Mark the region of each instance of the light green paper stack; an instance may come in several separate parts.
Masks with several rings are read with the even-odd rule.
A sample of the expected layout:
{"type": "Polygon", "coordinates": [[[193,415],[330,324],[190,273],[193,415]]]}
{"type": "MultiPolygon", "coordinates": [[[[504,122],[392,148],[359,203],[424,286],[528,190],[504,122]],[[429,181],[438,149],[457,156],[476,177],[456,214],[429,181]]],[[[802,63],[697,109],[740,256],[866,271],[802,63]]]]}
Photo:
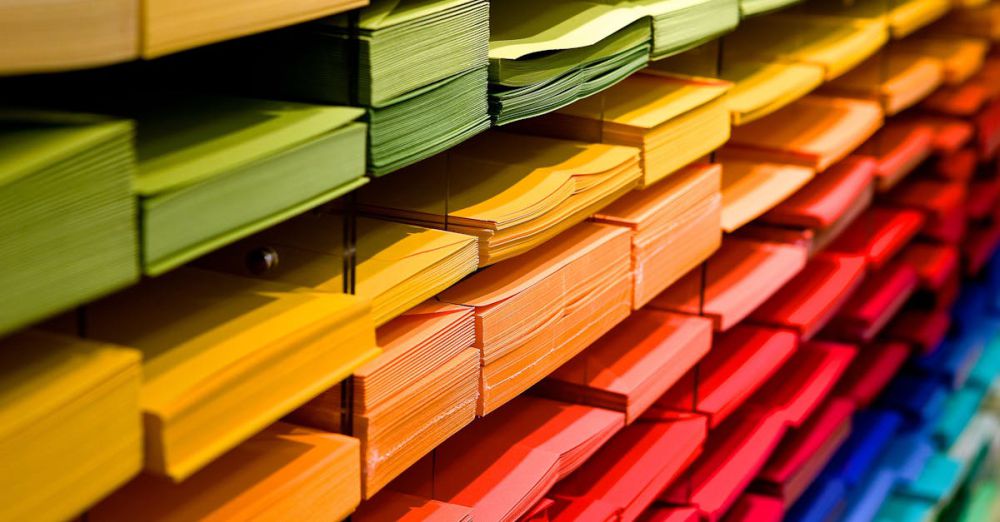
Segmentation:
{"type": "Polygon", "coordinates": [[[245,98],[204,97],[175,99],[158,103],[154,109],[137,111],[139,171],[136,187],[141,196],[143,263],[146,274],[157,275],[205,253],[344,194],[364,184],[365,125],[354,121],[364,111],[356,108],[312,105],[245,98]]]}
{"type": "Polygon", "coordinates": [[[5,305],[0,306],[0,335],[89,301],[118,289],[139,279],[135,200],[132,185],[136,166],[131,122],[88,115],[25,111],[0,111],[0,286],[3,290],[5,305]]]}
{"type": "Polygon", "coordinates": [[[791,6],[802,2],[804,0],[740,0],[740,9],[742,17],[746,17],[758,15],[771,12],[791,6]]]}
{"type": "Polygon", "coordinates": [[[375,0],[367,8],[262,37],[237,50],[253,52],[241,66],[267,94],[313,102],[362,106],[368,109],[370,150],[368,156],[368,170],[376,176],[383,175],[442,151],[488,128],[486,73],[489,32],[488,16],[489,6],[485,0],[375,0]]]}
{"type": "Polygon", "coordinates": [[[740,0],[671,0],[667,2],[660,1],[650,5],[650,9],[653,16],[653,38],[652,59],[661,59],[694,48],[736,28],[740,19],[740,0]]]}
{"type": "MultiPolygon", "coordinates": [[[[581,35],[579,30],[565,35],[553,35],[546,29],[530,24],[514,29],[518,25],[510,19],[518,14],[507,10],[524,2],[517,0],[512,2],[495,2],[491,14],[501,13],[502,21],[492,20],[503,29],[492,34],[496,39],[491,42],[490,59],[490,112],[496,124],[501,125],[551,112],[612,86],[648,63],[651,46],[651,26],[649,18],[640,17],[622,28],[596,40],[591,37],[601,34],[597,28],[591,35],[581,35]],[[518,33],[525,30],[539,30],[534,37],[518,33]],[[506,34],[518,39],[506,42],[500,39],[506,34]]],[[[551,12],[563,16],[571,16],[562,9],[552,9],[551,12]]],[[[549,9],[543,9],[543,13],[550,13],[549,9]]],[[[550,20],[550,15],[541,20],[550,20]]]]}

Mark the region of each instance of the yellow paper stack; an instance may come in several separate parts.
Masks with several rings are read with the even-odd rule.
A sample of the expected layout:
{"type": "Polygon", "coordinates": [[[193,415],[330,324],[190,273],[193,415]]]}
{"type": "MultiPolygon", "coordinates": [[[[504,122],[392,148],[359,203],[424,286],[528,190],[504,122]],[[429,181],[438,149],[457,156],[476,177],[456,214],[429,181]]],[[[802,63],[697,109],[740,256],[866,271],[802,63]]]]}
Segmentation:
{"type": "Polygon", "coordinates": [[[411,223],[469,234],[479,237],[479,265],[486,266],[528,251],[586,218],[635,187],[640,175],[638,150],[628,147],[569,141],[491,131],[446,153],[371,184],[360,196],[363,211],[411,223]]]}
{"type": "Polygon", "coordinates": [[[368,5],[368,0],[283,0],[279,2],[272,0],[213,0],[209,2],[198,0],[141,0],[143,56],[150,58],[199,46],[281,27],[368,5]]]}
{"type": "Polygon", "coordinates": [[[838,77],[851,69],[873,54],[886,43],[888,37],[885,22],[859,19],[840,19],[826,17],[780,13],[744,21],[736,32],[725,41],[725,62],[752,60],[771,62],[812,64],[824,68],[824,79],[829,80],[838,77]]]}
{"type": "Polygon", "coordinates": [[[893,39],[902,39],[943,16],[951,9],[951,0],[893,0],[889,2],[882,0],[858,0],[851,2],[844,2],[840,0],[819,0],[805,4],[805,10],[821,15],[828,15],[838,19],[842,17],[884,23],[888,28],[893,39]]]}
{"type": "MultiPolygon", "coordinates": [[[[475,238],[460,234],[373,219],[357,219],[357,238],[355,246],[355,295],[371,301],[375,326],[380,326],[454,283],[475,270],[478,262],[475,238]]],[[[341,292],[344,288],[344,225],[342,216],[337,214],[309,213],[288,221],[209,255],[199,262],[202,266],[239,275],[266,279],[327,292],[341,292]],[[263,257],[271,261],[264,266],[258,264],[263,257]]]]}
{"type": "Polygon", "coordinates": [[[478,414],[485,415],[518,395],[573,357],[630,314],[632,299],[630,263],[630,235],[626,229],[593,223],[581,223],[528,254],[487,268],[442,293],[438,298],[443,302],[474,307],[476,316],[476,347],[481,350],[482,372],[478,414]]]}
{"type": "Polygon", "coordinates": [[[634,191],[594,215],[594,221],[629,228],[632,237],[631,260],[633,287],[633,308],[637,310],[715,252],[721,243],[720,216],[720,166],[716,164],[696,164],[683,169],[662,182],[642,191],[634,191]]]}
{"type": "Polygon", "coordinates": [[[195,520],[206,522],[245,520],[341,520],[350,515],[360,501],[357,439],[342,435],[326,433],[279,422],[266,428],[180,484],[173,483],[166,478],[143,474],[91,510],[87,519],[93,521],[134,521],[181,522],[195,520]]]}
{"type": "Polygon", "coordinates": [[[654,69],[647,69],[629,77],[605,91],[546,116],[524,122],[518,128],[524,131],[564,138],[632,146],[642,149],[642,187],[648,187],[690,163],[708,154],[723,144],[729,138],[730,120],[725,95],[732,84],[722,80],[671,75],[654,69]]]}
{"type": "Polygon", "coordinates": [[[139,55],[139,2],[135,0],[62,0],[58,2],[41,2],[21,1],[0,3],[0,32],[3,36],[3,44],[0,48],[0,74],[15,74],[54,71],[97,66],[133,59],[139,55]]]}
{"type": "Polygon", "coordinates": [[[353,372],[355,368],[378,354],[368,303],[350,295],[301,290],[274,283],[242,278],[184,267],[87,307],[85,326],[88,336],[140,349],[143,355],[142,405],[145,430],[145,466],[148,471],[182,481],[219,456],[353,372]]]}
{"type": "Polygon", "coordinates": [[[119,486],[140,470],[142,463],[142,425],[139,404],[141,373],[140,354],[135,350],[38,331],[26,331],[0,341],[0,510],[0,520],[62,521],[70,519],[119,486]]]}
{"type": "MultiPolygon", "coordinates": [[[[356,370],[348,385],[352,388],[354,412],[351,434],[361,440],[363,497],[370,498],[390,481],[475,418],[479,389],[480,359],[478,350],[472,347],[476,341],[473,308],[438,303],[432,300],[422,304],[377,329],[377,340],[384,353],[356,370]]],[[[291,418],[297,422],[335,432],[341,431],[342,415],[346,413],[342,387],[338,384],[294,412],[291,418]]]]}
{"type": "Polygon", "coordinates": [[[760,216],[786,199],[808,183],[815,176],[815,171],[808,167],[786,164],[732,160],[722,163],[722,202],[721,225],[724,232],[733,232],[760,216]]]}
{"type": "Polygon", "coordinates": [[[941,62],[943,70],[943,82],[947,85],[954,86],[964,83],[982,68],[989,45],[987,41],[976,38],[970,38],[939,36],[933,34],[926,36],[921,35],[908,38],[896,43],[890,50],[895,53],[915,55],[937,59],[941,62]]]}
{"type": "Polygon", "coordinates": [[[740,125],[748,123],[774,112],[807,94],[823,83],[824,77],[824,68],[820,65],[808,63],[773,63],[751,60],[729,60],[724,56],[721,78],[733,82],[734,86],[729,92],[728,99],[733,125],[740,125]]]}

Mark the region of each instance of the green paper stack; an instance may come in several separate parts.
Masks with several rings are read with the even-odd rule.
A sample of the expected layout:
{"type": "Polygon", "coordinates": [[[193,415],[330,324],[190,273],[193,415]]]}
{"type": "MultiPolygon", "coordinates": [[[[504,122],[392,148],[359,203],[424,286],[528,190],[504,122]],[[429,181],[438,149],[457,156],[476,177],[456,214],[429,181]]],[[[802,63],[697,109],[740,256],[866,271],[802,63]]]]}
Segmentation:
{"type": "Polygon", "coordinates": [[[740,0],[670,0],[656,2],[649,7],[653,17],[653,36],[652,59],[659,59],[680,53],[712,40],[736,28],[740,19],[740,0]]]}
{"type": "Polygon", "coordinates": [[[375,0],[367,8],[238,43],[226,50],[239,66],[223,64],[239,78],[252,77],[255,92],[311,102],[365,106],[368,110],[370,148],[367,169],[378,177],[442,151],[488,128],[486,73],[489,30],[487,0],[375,0]]]}
{"type": "Polygon", "coordinates": [[[205,253],[344,194],[365,183],[364,173],[365,125],[354,121],[364,111],[356,108],[312,105],[245,98],[194,97],[160,100],[153,106],[131,111],[138,121],[139,172],[136,187],[141,196],[143,263],[146,274],[157,275],[205,253]]]}
{"type": "Polygon", "coordinates": [[[802,2],[804,0],[740,0],[740,9],[742,17],[748,17],[767,13],[788,7],[802,2]]]}
{"type": "MultiPolygon", "coordinates": [[[[573,41],[585,44],[570,47],[566,37],[508,46],[492,45],[490,53],[490,112],[498,126],[554,111],[609,87],[648,64],[651,47],[651,25],[648,18],[640,18],[621,29],[592,43],[578,37],[573,41]]],[[[501,11],[501,6],[516,5],[520,2],[498,2],[493,4],[492,14],[501,11]]],[[[504,27],[519,14],[503,10],[504,27]]],[[[497,38],[512,31],[506,29],[494,34],[497,38]]]]}
{"type": "Polygon", "coordinates": [[[114,291],[138,279],[138,264],[135,199],[132,185],[136,166],[131,122],[88,115],[28,111],[0,111],[0,283],[6,304],[0,307],[0,335],[114,291]]]}

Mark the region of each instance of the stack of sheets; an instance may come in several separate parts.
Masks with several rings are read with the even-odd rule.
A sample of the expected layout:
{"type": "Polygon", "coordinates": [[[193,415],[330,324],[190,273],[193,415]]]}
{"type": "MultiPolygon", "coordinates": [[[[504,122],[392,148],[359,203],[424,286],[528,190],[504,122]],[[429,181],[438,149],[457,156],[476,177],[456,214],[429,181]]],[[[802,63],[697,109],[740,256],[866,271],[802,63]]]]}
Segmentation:
{"type": "Polygon", "coordinates": [[[488,128],[487,93],[487,56],[489,32],[489,6],[487,0],[437,0],[415,1],[374,0],[368,8],[228,45],[216,52],[207,51],[209,74],[241,92],[247,91],[308,101],[366,107],[369,131],[367,170],[378,177],[447,149],[488,128]]]}
{"type": "Polygon", "coordinates": [[[6,520],[69,520],[121,485],[142,468],[142,422],[139,406],[142,371],[139,352],[116,346],[36,331],[26,331],[4,339],[0,344],[0,450],[4,458],[3,473],[0,477],[0,517],[6,520]]]}
{"type": "Polygon", "coordinates": [[[823,92],[878,101],[886,115],[894,115],[916,104],[942,84],[944,77],[943,63],[936,58],[910,53],[898,52],[891,48],[870,58],[854,69],[824,86],[823,92]]]}
{"type": "Polygon", "coordinates": [[[136,206],[132,188],[135,165],[131,124],[94,116],[57,113],[0,111],[0,148],[4,151],[0,161],[0,253],[0,282],[11,305],[0,307],[0,335],[94,299],[135,281],[139,276],[136,225],[136,206]]]}
{"type": "Polygon", "coordinates": [[[288,0],[278,3],[256,0],[248,4],[237,0],[216,0],[207,4],[193,0],[141,0],[142,53],[145,58],[151,58],[203,45],[290,25],[365,6],[369,0],[326,0],[319,2],[308,0],[288,0]]]}
{"type": "Polygon", "coordinates": [[[807,252],[805,246],[758,241],[729,237],[724,241],[720,250],[705,262],[704,267],[694,270],[651,301],[649,306],[656,309],[706,316],[712,318],[716,330],[723,331],[738,323],[797,274],[806,264],[807,252]]]}
{"type": "Polygon", "coordinates": [[[812,180],[815,173],[811,168],[794,165],[733,160],[723,162],[721,227],[724,231],[731,233],[768,211],[795,193],[812,180]]]}
{"type": "MultiPolygon", "coordinates": [[[[370,498],[390,481],[475,418],[479,386],[479,352],[472,347],[475,341],[473,309],[427,301],[379,328],[376,339],[383,353],[357,369],[349,383],[353,406],[350,433],[361,440],[363,498],[370,498]]],[[[334,386],[294,412],[290,418],[297,422],[333,432],[340,432],[346,427],[341,425],[347,414],[343,386],[334,386]]]]}
{"type": "Polygon", "coordinates": [[[631,310],[630,238],[627,229],[584,222],[562,234],[534,252],[490,267],[439,294],[441,302],[476,307],[476,345],[482,352],[482,379],[478,413],[483,416],[510,400],[575,356],[628,316],[631,310]]]}
{"type": "Polygon", "coordinates": [[[733,125],[742,125],[772,113],[808,94],[823,83],[825,72],[821,65],[810,63],[767,62],[756,59],[735,59],[724,53],[720,77],[734,84],[727,96],[727,101],[731,114],[733,125]]]}
{"type": "Polygon", "coordinates": [[[728,331],[715,337],[711,351],[701,362],[696,373],[691,371],[658,400],[653,407],[653,411],[692,411],[707,416],[710,428],[715,428],[734,413],[792,357],[799,344],[798,336],[793,331],[748,325],[739,325],[728,331]]]}
{"type": "Polygon", "coordinates": [[[414,166],[397,176],[381,180],[362,192],[359,197],[363,211],[410,223],[464,233],[479,237],[479,265],[486,266],[528,251],[585,219],[635,187],[637,179],[641,176],[638,150],[634,148],[533,137],[500,132],[487,134],[449,152],[414,166]],[[511,156],[511,151],[519,151],[515,158],[511,156]]]}
{"type": "Polygon", "coordinates": [[[877,269],[886,265],[902,248],[906,246],[921,228],[925,219],[918,211],[877,206],[871,208],[860,217],[829,246],[829,251],[864,256],[871,268],[877,269]]]}
{"type": "Polygon", "coordinates": [[[917,120],[903,120],[893,119],[858,149],[859,154],[873,158],[878,163],[875,174],[877,191],[882,192],[888,191],[917,168],[933,152],[934,130],[917,120]]]}
{"type": "Polygon", "coordinates": [[[731,140],[720,152],[722,160],[745,160],[799,165],[811,168],[820,173],[850,153],[878,130],[883,121],[881,108],[874,102],[845,98],[835,98],[810,95],[791,104],[781,110],[747,125],[735,128],[731,140]]]}
{"type": "Polygon", "coordinates": [[[358,108],[332,107],[242,98],[197,97],[145,101],[122,110],[138,120],[139,172],[135,190],[141,195],[143,264],[146,274],[157,275],[224,245],[332,199],[363,184],[365,125],[353,121],[362,114],[358,108]]]}
{"type": "Polygon", "coordinates": [[[672,75],[648,68],[640,74],[633,75],[600,95],[575,103],[549,116],[528,122],[520,127],[525,131],[570,139],[632,146],[642,149],[643,188],[652,185],[690,163],[712,152],[730,138],[730,120],[724,96],[732,84],[720,80],[672,75]]]}
{"type": "Polygon", "coordinates": [[[840,76],[862,62],[882,47],[889,40],[885,25],[882,21],[846,19],[781,13],[746,21],[725,42],[724,63],[752,60],[771,62],[814,64],[823,68],[825,80],[830,80],[840,76]]]}
{"type": "Polygon", "coordinates": [[[523,396],[517,398],[506,407],[474,423],[437,448],[434,453],[411,468],[388,488],[393,490],[470,508],[475,520],[515,521],[529,511],[556,481],[565,477],[583,464],[625,424],[623,414],[606,410],[523,396]]]}
{"type": "Polygon", "coordinates": [[[784,8],[798,3],[801,0],[740,0],[740,10],[742,18],[766,13],[784,8]]]}
{"type": "Polygon", "coordinates": [[[960,242],[965,233],[967,216],[965,210],[967,195],[967,186],[961,182],[930,179],[911,179],[901,185],[888,194],[886,200],[892,204],[921,211],[925,216],[925,223],[920,235],[929,239],[951,244],[956,244],[960,242]]]}
{"type": "Polygon", "coordinates": [[[354,369],[378,354],[368,305],[354,296],[302,290],[274,283],[241,278],[185,267],[88,306],[83,327],[89,336],[140,349],[144,357],[141,405],[145,423],[146,470],[182,481],[231,448],[352,373],[354,369]]]}
{"type": "Polygon", "coordinates": [[[288,221],[208,255],[198,262],[201,266],[239,275],[265,279],[326,292],[340,292],[346,290],[344,268],[345,260],[352,259],[354,269],[347,275],[353,279],[353,290],[356,295],[370,301],[376,326],[382,325],[476,270],[478,260],[475,238],[461,234],[373,219],[361,218],[356,220],[356,243],[349,245],[344,240],[344,217],[328,213],[308,213],[288,221]],[[345,256],[345,249],[354,254],[349,258],[345,256]]]}
{"type": "Polygon", "coordinates": [[[842,308],[836,317],[831,321],[824,334],[830,337],[852,342],[867,343],[875,338],[902,307],[917,288],[918,278],[915,269],[897,262],[884,267],[873,273],[863,285],[842,308]]]}
{"type": "Polygon", "coordinates": [[[631,192],[603,209],[592,218],[597,222],[630,228],[632,240],[633,308],[637,310],[709,257],[721,245],[719,184],[721,167],[717,164],[696,164],[683,169],[666,180],[646,190],[631,192]]]}
{"type": "Polygon", "coordinates": [[[762,222],[774,225],[815,229],[824,229],[831,226],[849,211],[854,203],[860,200],[871,199],[872,180],[876,170],[877,164],[874,160],[861,157],[849,157],[833,166],[783,202],[760,218],[762,222]]]}
{"type": "Polygon", "coordinates": [[[663,488],[680,477],[684,470],[700,455],[702,445],[707,435],[706,419],[700,414],[661,412],[654,415],[648,415],[615,435],[579,469],[554,487],[551,495],[560,509],[555,520],[663,520],[643,514],[663,488]]]}
{"type": "Polygon", "coordinates": [[[94,521],[167,520],[202,520],[206,521],[243,520],[256,517],[283,520],[305,519],[318,516],[338,521],[349,516],[360,501],[358,440],[344,435],[323,432],[279,422],[264,429],[191,477],[178,484],[161,477],[142,475],[88,511],[87,518],[94,521]]]}
{"type": "Polygon", "coordinates": [[[0,75],[55,71],[99,66],[138,58],[140,3],[133,0],[71,0],[52,4],[21,3],[7,3],[0,8],[0,33],[4,34],[5,43],[0,52],[0,75]]]}
{"type": "Polygon", "coordinates": [[[575,358],[558,369],[533,389],[538,393],[554,399],[586,404],[626,413],[626,422],[631,423],[707,353],[712,343],[711,322],[706,318],[648,310],[638,310],[575,358]]]}
{"type": "MultiPolygon", "coordinates": [[[[687,50],[714,39],[734,29],[740,21],[741,2],[737,0],[699,0],[691,2],[676,2],[659,0],[654,2],[643,1],[653,18],[652,24],[653,28],[651,59],[661,59],[687,50]]],[[[763,0],[771,3],[776,0],[763,0]]]]}
{"type": "Polygon", "coordinates": [[[903,342],[889,341],[869,344],[860,350],[858,358],[851,366],[838,385],[836,395],[850,399],[860,408],[867,408],[877,399],[909,358],[911,350],[909,345],[903,342]]]}
{"type": "Polygon", "coordinates": [[[652,26],[645,6],[629,2],[596,4],[574,0],[561,0],[540,5],[526,0],[509,0],[490,4],[490,111],[496,124],[501,125],[547,113],[608,88],[647,64],[651,52],[652,26]]]}
{"type": "Polygon", "coordinates": [[[902,39],[943,16],[951,9],[952,2],[948,0],[894,0],[889,3],[879,0],[860,0],[848,4],[835,0],[821,0],[807,4],[806,11],[816,14],[847,18],[853,20],[859,19],[887,25],[893,39],[902,39]]]}
{"type": "Polygon", "coordinates": [[[981,39],[941,36],[932,33],[902,40],[893,45],[892,52],[896,54],[908,54],[936,59],[940,61],[943,69],[943,83],[950,86],[959,85],[971,78],[982,66],[989,47],[988,42],[981,39]]]}
{"type": "Polygon", "coordinates": [[[858,256],[819,253],[811,259],[800,273],[750,315],[750,321],[797,330],[803,339],[808,339],[819,332],[861,284],[866,270],[866,262],[864,257],[858,256]]]}

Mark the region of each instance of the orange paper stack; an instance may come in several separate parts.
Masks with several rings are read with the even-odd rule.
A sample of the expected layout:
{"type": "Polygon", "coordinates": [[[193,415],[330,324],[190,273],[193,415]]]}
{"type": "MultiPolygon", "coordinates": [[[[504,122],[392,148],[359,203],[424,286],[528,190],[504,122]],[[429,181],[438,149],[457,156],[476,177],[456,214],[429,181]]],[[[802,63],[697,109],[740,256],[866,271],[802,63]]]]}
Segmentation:
{"type": "Polygon", "coordinates": [[[811,168],[796,165],[733,160],[723,162],[722,193],[722,229],[726,232],[733,232],[763,214],[789,197],[813,179],[815,172],[811,168]]]}
{"type": "Polygon", "coordinates": [[[918,54],[894,52],[890,49],[874,56],[846,74],[824,86],[823,91],[833,94],[873,100],[879,103],[886,115],[894,115],[914,105],[940,86],[944,78],[944,67],[942,62],[935,58],[918,54]]]}
{"type": "Polygon", "coordinates": [[[476,334],[475,346],[481,350],[482,377],[478,413],[484,416],[531,386],[572,358],[630,314],[632,301],[630,235],[627,229],[592,223],[583,223],[558,236],[531,253],[485,269],[440,294],[439,301],[475,308],[476,334]]]}
{"type": "MultiPolygon", "coordinates": [[[[370,498],[386,484],[450,436],[469,423],[475,417],[479,388],[479,351],[472,347],[475,341],[474,317],[472,308],[427,301],[377,329],[377,341],[384,353],[357,369],[349,383],[353,399],[352,435],[361,440],[363,492],[365,498],[370,498]]],[[[345,413],[343,388],[338,385],[325,392],[296,411],[291,418],[297,422],[335,432],[341,431],[345,413]]]]}
{"type": "Polygon", "coordinates": [[[877,169],[875,174],[878,192],[885,192],[893,187],[918,167],[932,153],[935,134],[933,129],[916,120],[891,120],[877,133],[859,148],[858,153],[873,158],[877,163],[877,169]]]}
{"type": "Polygon", "coordinates": [[[823,171],[847,155],[872,135],[882,124],[882,111],[878,103],[864,100],[809,95],[766,117],[735,129],[731,140],[719,153],[723,160],[743,160],[795,164],[823,171]]]}
{"type": "Polygon", "coordinates": [[[96,506],[88,514],[87,519],[95,521],[124,521],[145,520],[161,522],[178,522],[194,520],[217,522],[236,520],[302,520],[313,519],[340,520],[350,515],[359,502],[360,493],[358,440],[350,437],[317,431],[280,422],[270,426],[181,483],[174,483],[162,477],[142,475],[96,506]]]}
{"type": "Polygon", "coordinates": [[[717,164],[696,164],[683,169],[662,182],[644,190],[630,193],[599,212],[593,219],[597,222],[626,227],[631,230],[632,242],[633,308],[638,309],[714,253],[721,244],[719,187],[721,167],[717,164]]]}
{"type": "Polygon", "coordinates": [[[537,392],[551,398],[625,412],[627,423],[631,423],[707,353],[712,344],[711,321],[705,318],[643,309],[636,312],[578,356],[557,370],[535,388],[537,392]]]}
{"type": "Polygon", "coordinates": [[[805,246],[759,241],[730,237],[725,240],[721,249],[707,261],[703,267],[693,271],[651,301],[650,306],[657,309],[707,316],[713,319],[715,329],[721,331],[728,329],[739,322],[793,277],[806,265],[807,251],[805,246]]]}

